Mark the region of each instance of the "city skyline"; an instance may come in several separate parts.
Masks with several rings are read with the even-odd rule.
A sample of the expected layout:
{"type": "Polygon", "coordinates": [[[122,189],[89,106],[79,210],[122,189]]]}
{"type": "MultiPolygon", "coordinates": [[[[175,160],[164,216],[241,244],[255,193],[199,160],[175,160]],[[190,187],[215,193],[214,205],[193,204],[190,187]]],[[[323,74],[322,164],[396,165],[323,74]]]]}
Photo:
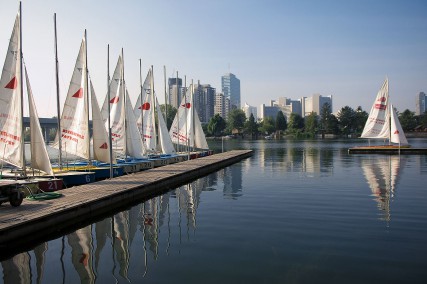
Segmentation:
{"type": "MultiPolygon", "coordinates": [[[[426,73],[427,65],[427,39],[424,34],[427,27],[427,3],[423,1],[285,1],[274,0],[264,1],[168,1],[129,1],[118,4],[112,1],[23,1],[23,51],[39,113],[43,117],[56,116],[56,100],[53,23],[53,13],[57,12],[60,91],[62,106],[85,27],[88,33],[88,66],[99,102],[103,101],[107,87],[107,44],[110,44],[110,75],[122,47],[124,47],[125,76],[131,97],[135,103],[139,88],[139,59],[142,58],[142,73],[144,77],[150,66],[154,66],[155,90],[163,104],[164,83],[163,66],[167,69],[167,78],[174,78],[177,70],[181,78],[187,77],[187,85],[194,80],[221,90],[221,76],[228,73],[234,73],[241,81],[241,103],[256,106],[278,97],[307,97],[316,93],[334,97],[333,113],[347,105],[353,108],[359,106],[368,111],[385,77],[390,80],[390,98],[399,111],[415,109],[415,95],[427,89],[426,73]]],[[[0,11],[2,26],[0,33],[0,60],[3,65],[10,36],[20,2],[7,0],[0,11]]]]}

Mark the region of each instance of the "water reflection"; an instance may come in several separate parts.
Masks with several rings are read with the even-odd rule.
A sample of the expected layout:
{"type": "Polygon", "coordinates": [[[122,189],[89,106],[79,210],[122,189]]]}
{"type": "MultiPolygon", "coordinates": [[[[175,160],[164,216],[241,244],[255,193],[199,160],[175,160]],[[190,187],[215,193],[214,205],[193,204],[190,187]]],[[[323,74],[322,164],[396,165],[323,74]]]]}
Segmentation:
{"type": "Polygon", "coordinates": [[[334,161],[334,153],[333,149],[329,148],[305,147],[291,147],[287,148],[282,148],[278,149],[274,148],[267,148],[263,151],[259,152],[260,158],[259,160],[261,169],[265,172],[269,172],[269,169],[272,168],[274,173],[282,174],[284,172],[303,173],[305,177],[315,178],[318,177],[327,177],[333,175],[334,161]]]}
{"type": "Polygon", "coordinates": [[[376,156],[372,158],[363,158],[361,161],[361,166],[365,177],[374,197],[377,202],[378,209],[380,210],[382,216],[381,219],[386,221],[390,221],[391,215],[390,208],[390,204],[394,196],[398,183],[399,177],[402,173],[401,168],[404,168],[404,164],[400,164],[405,162],[405,158],[398,156],[376,156]]]}

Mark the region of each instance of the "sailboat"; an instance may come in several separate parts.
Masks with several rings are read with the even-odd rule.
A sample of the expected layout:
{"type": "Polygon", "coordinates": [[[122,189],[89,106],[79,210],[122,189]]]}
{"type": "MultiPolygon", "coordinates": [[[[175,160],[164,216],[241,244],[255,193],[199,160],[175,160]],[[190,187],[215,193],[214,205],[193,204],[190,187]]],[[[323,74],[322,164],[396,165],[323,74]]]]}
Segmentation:
{"type": "Polygon", "coordinates": [[[134,108],[134,112],[141,135],[143,141],[147,150],[149,159],[154,161],[154,166],[162,166],[171,163],[177,162],[176,153],[171,139],[168,132],[167,127],[158,103],[157,97],[154,91],[153,74],[153,69],[151,67],[141,88],[141,93],[137,100],[134,108]],[[156,124],[156,119],[155,115],[157,112],[157,127],[156,124]]]}
{"type": "Polygon", "coordinates": [[[24,179],[28,181],[29,176],[32,175],[32,180],[38,182],[38,187],[44,191],[62,189],[62,180],[53,177],[52,167],[48,156],[39,121],[32,92],[27,73],[25,68],[26,82],[29,108],[31,143],[31,167],[27,169],[24,144],[23,127],[23,117],[24,103],[22,75],[23,58],[22,57],[20,31],[20,12],[16,18],[5,61],[0,81],[0,148],[2,152],[1,160],[15,167],[15,168],[9,171],[4,171],[2,165],[1,178],[24,179]],[[35,178],[36,175],[44,179],[35,178]]]}
{"type": "MultiPolygon", "coordinates": [[[[60,121],[60,125],[54,143],[54,147],[69,154],[83,159],[85,161],[68,163],[66,165],[69,170],[80,172],[89,172],[94,173],[93,180],[83,180],[82,183],[91,182],[95,180],[104,179],[110,177],[110,167],[98,167],[96,163],[91,164],[91,147],[95,158],[105,162],[109,162],[108,138],[105,129],[99,125],[99,110],[96,110],[97,105],[92,83],[90,83],[91,87],[92,114],[95,115],[94,124],[94,135],[98,135],[92,137],[92,148],[90,143],[89,120],[89,98],[88,77],[86,57],[86,32],[80,46],[79,53],[77,58],[64,105],[60,121]]],[[[115,167],[113,171],[113,176],[119,176],[123,174],[123,168],[115,167]]],[[[54,170],[62,171],[63,164],[59,164],[54,170]]]]}
{"type": "Polygon", "coordinates": [[[389,89],[388,78],[386,78],[376,97],[360,138],[377,139],[387,140],[389,141],[388,145],[363,146],[350,148],[348,153],[400,153],[401,150],[411,148],[407,140],[398,118],[395,110],[389,99],[389,89]]]}
{"type": "Polygon", "coordinates": [[[190,159],[209,154],[210,152],[201,124],[199,117],[193,103],[194,86],[192,83],[182,98],[176,115],[170,129],[169,133],[173,143],[184,147],[189,154],[190,159]],[[196,152],[197,148],[199,151],[196,152]]]}
{"type": "Polygon", "coordinates": [[[110,82],[110,94],[106,96],[101,110],[101,114],[105,123],[105,128],[108,129],[108,123],[107,118],[109,114],[111,118],[111,134],[113,138],[112,145],[113,150],[119,155],[117,162],[120,165],[136,165],[138,170],[148,169],[153,167],[153,162],[145,158],[146,150],[141,138],[140,132],[138,129],[137,123],[131,103],[129,94],[125,86],[124,77],[123,56],[120,55],[117,62],[113,77],[110,82]],[[108,113],[108,104],[110,104],[110,113],[108,113]]]}

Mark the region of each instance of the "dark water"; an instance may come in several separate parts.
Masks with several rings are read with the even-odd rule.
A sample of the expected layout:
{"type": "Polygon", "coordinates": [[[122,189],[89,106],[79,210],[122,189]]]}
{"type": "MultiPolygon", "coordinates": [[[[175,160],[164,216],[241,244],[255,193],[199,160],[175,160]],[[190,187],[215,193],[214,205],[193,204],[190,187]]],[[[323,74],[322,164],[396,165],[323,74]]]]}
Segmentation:
{"type": "MultiPolygon", "coordinates": [[[[347,148],[361,141],[230,141],[224,141],[225,150],[240,148],[255,150],[253,157],[150,200],[143,201],[138,205],[67,235],[41,244],[32,250],[1,262],[0,277],[4,283],[235,283],[425,283],[427,276],[427,156],[347,155],[347,148]]],[[[427,147],[427,139],[409,141],[415,146],[427,147]]],[[[221,151],[221,141],[211,141],[211,146],[221,151]]]]}

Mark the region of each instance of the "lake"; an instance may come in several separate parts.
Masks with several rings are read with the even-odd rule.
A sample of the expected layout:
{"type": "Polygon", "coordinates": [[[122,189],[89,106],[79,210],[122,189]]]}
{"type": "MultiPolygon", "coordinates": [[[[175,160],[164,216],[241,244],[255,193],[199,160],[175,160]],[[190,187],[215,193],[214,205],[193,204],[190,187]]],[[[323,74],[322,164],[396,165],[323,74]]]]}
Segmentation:
{"type": "MultiPolygon", "coordinates": [[[[30,250],[1,261],[0,279],[5,283],[250,283],[425,283],[427,276],[427,155],[348,155],[347,148],[366,143],[362,140],[233,140],[209,141],[210,147],[216,151],[236,149],[254,149],[253,156],[238,163],[148,200],[141,200],[134,206],[60,236],[39,244],[30,250]]],[[[416,147],[427,147],[427,139],[410,139],[409,143],[416,147]]]]}

